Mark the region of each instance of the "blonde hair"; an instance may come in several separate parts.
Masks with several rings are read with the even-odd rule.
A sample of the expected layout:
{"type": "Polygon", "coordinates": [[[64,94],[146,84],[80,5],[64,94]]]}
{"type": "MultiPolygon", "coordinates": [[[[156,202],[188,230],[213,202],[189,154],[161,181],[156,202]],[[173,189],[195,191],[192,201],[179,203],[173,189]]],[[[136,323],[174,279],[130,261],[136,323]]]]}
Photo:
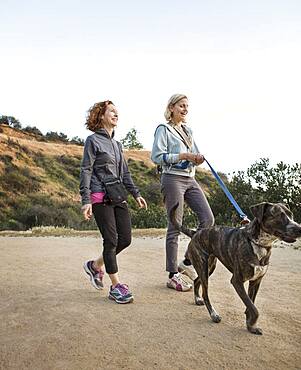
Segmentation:
{"type": "Polygon", "coordinates": [[[185,98],[187,99],[187,96],[182,94],[175,94],[171,96],[171,97],[168,101],[167,106],[165,111],[164,116],[167,121],[171,121],[172,116],[172,112],[170,110],[170,106],[174,106],[176,103],[185,98]]]}

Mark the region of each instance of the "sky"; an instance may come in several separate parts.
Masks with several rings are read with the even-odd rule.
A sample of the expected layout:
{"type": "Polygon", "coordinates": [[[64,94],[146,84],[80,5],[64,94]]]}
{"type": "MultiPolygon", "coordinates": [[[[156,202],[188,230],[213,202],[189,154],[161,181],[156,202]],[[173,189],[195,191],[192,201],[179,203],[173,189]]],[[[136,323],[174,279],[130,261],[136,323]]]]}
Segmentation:
{"type": "Polygon", "coordinates": [[[189,97],[189,111],[187,122],[193,130],[195,140],[201,152],[216,170],[226,173],[245,169],[263,157],[270,159],[272,166],[281,161],[291,164],[300,162],[301,120],[301,1],[297,0],[185,0],[153,0],[149,1],[123,0],[71,0],[32,1],[0,0],[0,115],[12,115],[24,126],[36,126],[45,134],[49,131],[63,132],[70,137],[78,136],[84,139],[92,133],[84,127],[87,110],[96,102],[109,99],[114,102],[119,112],[119,121],[115,138],[122,139],[133,126],[138,131],[138,138],[145,148],[151,150],[155,128],[164,120],[164,111],[169,97],[176,92],[189,97]]]}

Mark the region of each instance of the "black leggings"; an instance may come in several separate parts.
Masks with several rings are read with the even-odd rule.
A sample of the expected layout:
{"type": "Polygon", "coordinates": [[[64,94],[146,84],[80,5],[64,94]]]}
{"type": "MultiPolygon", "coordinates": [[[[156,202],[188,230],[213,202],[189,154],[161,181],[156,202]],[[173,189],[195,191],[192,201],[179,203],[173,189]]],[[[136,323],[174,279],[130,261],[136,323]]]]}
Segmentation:
{"type": "Polygon", "coordinates": [[[108,274],[113,274],[118,272],[118,268],[117,264],[116,255],[131,244],[131,221],[127,203],[124,202],[114,206],[103,203],[96,203],[92,205],[93,214],[103,239],[103,255],[105,267],[108,274]]]}

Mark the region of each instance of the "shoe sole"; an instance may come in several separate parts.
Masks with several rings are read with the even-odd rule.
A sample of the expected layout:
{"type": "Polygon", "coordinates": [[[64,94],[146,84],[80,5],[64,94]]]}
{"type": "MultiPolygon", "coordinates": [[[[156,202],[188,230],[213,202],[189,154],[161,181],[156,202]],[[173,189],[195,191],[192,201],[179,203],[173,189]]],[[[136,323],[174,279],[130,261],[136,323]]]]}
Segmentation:
{"type": "Polygon", "coordinates": [[[191,290],[192,289],[192,285],[190,288],[183,290],[184,289],[179,289],[175,288],[171,283],[170,285],[167,281],[166,285],[168,288],[173,289],[180,292],[186,292],[191,290]]]}
{"type": "Polygon", "coordinates": [[[104,287],[97,286],[95,282],[92,274],[88,267],[86,261],[83,266],[83,267],[85,271],[89,276],[90,277],[90,281],[92,285],[95,289],[100,290],[104,289],[104,287]]]}
{"type": "Polygon", "coordinates": [[[132,303],[134,301],[134,297],[132,297],[128,300],[127,301],[123,301],[119,300],[114,297],[110,295],[108,297],[109,299],[114,301],[119,304],[125,304],[132,303]]]}

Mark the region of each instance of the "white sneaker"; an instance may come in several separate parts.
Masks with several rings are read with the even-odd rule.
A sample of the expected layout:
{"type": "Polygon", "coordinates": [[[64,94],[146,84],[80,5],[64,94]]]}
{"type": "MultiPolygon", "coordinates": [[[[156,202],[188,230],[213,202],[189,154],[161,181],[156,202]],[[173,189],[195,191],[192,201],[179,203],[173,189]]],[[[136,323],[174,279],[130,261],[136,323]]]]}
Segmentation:
{"type": "Polygon", "coordinates": [[[179,291],[188,291],[192,289],[192,285],[186,281],[180,273],[176,273],[172,278],[168,279],[167,283],[167,287],[179,291]]]}
{"type": "Polygon", "coordinates": [[[193,265],[186,266],[182,260],[178,266],[178,271],[187,276],[193,281],[198,277],[198,276],[193,266],[193,265]]]}

